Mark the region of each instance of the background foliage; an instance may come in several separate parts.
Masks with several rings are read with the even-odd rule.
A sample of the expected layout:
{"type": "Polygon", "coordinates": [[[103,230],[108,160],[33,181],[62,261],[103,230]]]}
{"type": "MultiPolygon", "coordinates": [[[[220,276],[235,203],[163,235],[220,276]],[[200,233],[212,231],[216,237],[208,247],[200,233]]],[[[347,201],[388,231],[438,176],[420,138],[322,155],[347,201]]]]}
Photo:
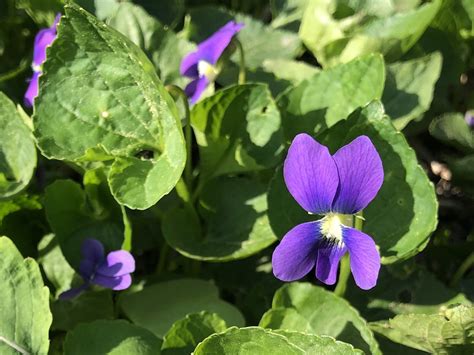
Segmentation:
{"type": "Polygon", "coordinates": [[[0,231],[0,334],[1,354],[267,354],[419,354],[426,352],[445,354],[472,354],[474,350],[474,202],[474,130],[464,115],[474,108],[474,6],[472,0],[203,0],[75,0],[7,0],[0,2],[0,231]],[[284,185],[281,166],[291,139],[300,132],[309,133],[333,151],[362,134],[369,136],[383,160],[385,179],[377,198],[364,210],[364,231],[375,238],[383,263],[377,286],[369,291],[359,290],[351,279],[342,298],[310,275],[300,282],[284,284],[273,277],[270,258],[276,242],[294,225],[311,219],[292,198],[284,185]],[[187,120],[184,100],[168,90],[171,84],[183,88],[190,81],[179,74],[180,59],[230,19],[246,24],[237,37],[245,53],[246,84],[237,84],[240,57],[232,44],[225,53],[214,90],[192,107],[187,120]],[[67,302],[57,296],[81,282],[78,270],[82,240],[93,237],[101,241],[107,250],[129,249],[138,263],[131,288],[119,293],[95,287],[67,302]],[[48,50],[34,110],[23,107],[23,98],[29,80],[34,36],[40,28],[50,27],[57,12],[62,13],[57,38],[48,50]]]}

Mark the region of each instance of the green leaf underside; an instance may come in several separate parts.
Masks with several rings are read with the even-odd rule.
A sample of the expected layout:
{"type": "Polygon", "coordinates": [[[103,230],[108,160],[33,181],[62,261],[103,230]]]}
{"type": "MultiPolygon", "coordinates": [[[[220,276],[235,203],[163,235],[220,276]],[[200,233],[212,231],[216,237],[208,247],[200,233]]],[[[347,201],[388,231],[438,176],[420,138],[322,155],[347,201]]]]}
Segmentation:
{"type": "Polygon", "coordinates": [[[381,98],[384,85],[385,72],[383,58],[379,55],[368,55],[338,66],[320,72],[285,92],[276,99],[282,115],[282,121],[286,139],[291,140],[297,133],[306,132],[310,134],[316,133],[335,124],[339,121],[344,119],[356,108],[367,104],[372,100],[381,98]]]}
{"type": "Polygon", "coordinates": [[[214,334],[207,338],[197,346],[193,354],[197,355],[212,354],[232,355],[237,353],[241,355],[251,355],[255,354],[264,355],[273,355],[334,354],[362,354],[361,350],[355,350],[351,345],[336,341],[332,338],[328,337],[296,332],[278,330],[274,331],[257,327],[240,328],[232,327],[222,333],[214,334]]]}
{"type": "Polygon", "coordinates": [[[58,36],[48,51],[48,59],[44,65],[44,73],[40,78],[40,94],[36,101],[34,120],[36,137],[40,148],[45,156],[56,159],[74,161],[108,161],[112,163],[107,177],[114,197],[121,203],[131,208],[147,209],[171,190],[179,178],[184,167],[185,159],[184,143],[176,107],[160,82],[152,65],[141,50],[123,36],[77,6],[71,3],[65,6],[65,13],[58,27],[58,36]],[[139,157],[143,151],[149,151],[153,157],[147,161],[139,157]]]}
{"type": "Polygon", "coordinates": [[[11,240],[5,237],[0,237],[0,299],[0,313],[1,317],[0,328],[0,353],[6,355],[18,355],[16,348],[32,354],[39,354],[44,355],[48,353],[49,343],[49,328],[53,319],[49,308],[49,290],[44,285],[38,265],[32,258],[24,259],[11,240]]]}
{"type": "Polygon", "coordinates": [[[200,260],[219,262],[228,261],[244,258],[254,254],[267,247],[277,240],[270,226],[267,214],[267,207],[266,186],[257,181],[241,177],[221,177],[209,182],[204,188],[201,194],[199,204],[199,211],[201,216],[206,222],[205,234],[201,235],[198,222],[188,209],[180,208],[170,211],[164,218],[162,228],[163,234],[169,244],[185,256],[200,260]]]}
{"type": "MultiPolygon", "coordinates": [[[[378,246],[382,257],[382,262],[386,264],[406,259],[418,253],[426,246],[429,237],[437,225],[437,202],[433,186],[423,170],[418,164],[414,151],[410,148],[403,135],[395,130],[391,122],[384,114],[382,105],[378,102],[374,102],[353,113],[348,119],[329,129],[316,137],[320,143],[328,146],[333,154],[341,147],[361,135],[366,135],[371,139],[382,159],[384,170],[384,182],[377,196],[363,212],[365,220],[363,230],[373,238],[378,246]]],[[[310,218],[295,202],[286,189],[280,171],[272,181],[269,192],[269,216],[271,225],[276,234],[280,237],[295,225],[311,219],[316,221],[317,217],[310,218]],[[284,211],[281,206],[287,206],[284,211]]]]}
{"type": "Polygon", "coordinates": [[[99,320],[89,323],[83,323],[79,325],[67,334],[64,346],[65,353],[69,355],[82,355],[86,354],[93,355],[114,354],[155,355],[160,354],[161,341],[149,331],[145,329],[122,320],[99,320]]]}
{"type": "Polygon", "coordinates": [[[6,95],[0,92],[0,198],[9,197],[17,193],[26,187],[32,178],[33,172],[36,166],[36,149],[31,131],[23,121],[14,104],[6,95]]]}
{"type": "Polygon", "coordinates": [[[399,62],[391,64],[387,66],[387,76],[386,83],[382,99],[386,112],[394,121],[395,127],[400,130],[404,128],[410,121],[417,118],[422,114],[429,109],[433,96],[434,88],[441,72],[442,58],[440,53],[437,52],[417,59],[404,62],[399,62]]]}
{"type": "Polygon", "coordinates": [[[320,287],[305,283],[294,282],[283,286],[275,293],[272,304],[272,308],[263,315],[259,325],[265,328],[289,330],[319,335],[331,336],[348,343],[368,353],[381,354],[379,347],[367,323],[347,301],[320,287]]]}
{"type": "Polygon", "coordinates": [[[219,299],[217,287],[207,281],[195,279],[180,279],[151,285],[138,292],[129,294],[123,294],[120,299],[120,306],[126,316],[134,323],[150,330],[161,339],[175,322],[190,313],[205,311],[216,313],[229,325],[244,326],[244,320],[239,310],[232,305],[219,299]]]}
{"type": "Polygon", "coordinates": [[[393,61],[398,59],[414,45],[425,31],[438,12],[442,1],[436,0],[425,4],[416,9],[411,9],[391,15],[383,14],[371,14],[367,11],[361,11],[353,15],[338,19],[334,18],[338,2],[334,0],[325,1],[311,0],[305,11],[300,29],[300,36],[305,44],[309,48],[324,67],[328,67],[340,63],[347,62],[357,57],[368,53],[379,52],[383,54],[388,61],[393,61]]]}
{"type": "Polygon", "coordinates": [[[192,313],[174,323],[173,325],[163,337],[162,354],[167,355],[187,355],[191,353],[199,343],[212,334],[225,331],[227,328],[225,321],[216,314],[214,313],[201,312],[197,313],[192,313]]]}
{"type": "Polygon", "coordinates": [[[382,321],[370,323],[372,329],[376,332],[385,336],[394,342],[431,353],[441,354],[468,355],[474,353],[474,307],[461,305],[456,307],[448,308],[441,314],[426,315],[422,314],[409,314],[399,315],[394,318],[387,321],[382,321]]]}

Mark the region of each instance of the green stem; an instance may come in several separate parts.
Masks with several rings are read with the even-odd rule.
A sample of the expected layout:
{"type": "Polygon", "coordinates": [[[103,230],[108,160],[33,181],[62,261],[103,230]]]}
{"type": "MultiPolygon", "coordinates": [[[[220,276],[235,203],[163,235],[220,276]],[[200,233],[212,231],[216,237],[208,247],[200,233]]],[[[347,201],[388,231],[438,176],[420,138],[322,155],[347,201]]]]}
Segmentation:
{"type": "Polygon", "coordinates": [[[167,85],[166,88],[170,94],[176,98],[181,97],[184,103],[185,109],[185,132],[184,132],[186,144],[186,150],[187,156],[185,168],[184,173],[185,181],[189,188],[191,188],[192,180],[192,130],[190,118],[190,111],[189,107],[188,98],[184,91],[176,85],[167,85]]]}
{"type": "Polygon", "coordinates": [[[245,84],[246,80],[245,60],[245,56],[243,47],[240,41],[236,38],[233,39],[238,49],[239,53],[239,69],[238,84],[245,84]]]}
{"type": "Polygon", "coordinates": [[[20,74],[28,68],[29,64],[27,60],[22,60],[17,68],[11,70],[7,72],[3,73],[0,74],[0,82],[6,81],[14,78],[20,74]]]}
{"type": "Polygon", "coordinates": [[[453,277],[450,283],[450,286],[453,287],[457,286],[463,276],[468,270],[470,268],[474,265],[474,252],[472,252],[463,262],[457,270],[453,276],[453,277]]]}
{"type": "Polygon", "coordinates": [[[338,282],[336,287],[334,291],[334,293],[340,297],[343,297],[345,293],[347,287],[347,283],[349,278],[350,272],[350,265],[349,254],[345,254],[341,260],[340,269],[340,273],[338,282]]]}
{"type": "MultiPolygon", "coordinates": [[[[350,273],[350,257],[348,253],[341,259],[339,279],[336,287],[334,291],[335,294],[341,297],[343,297],[345,293],[350,273]]],[[[363,220],[364,222],[362,211],[353,216],[352,225],[355,229],[362,230],[363,226],[363,220]]]]}
{"type": "Polygon", "coordinates": [[[156,274],[160,275],[164,271],[169,250],[170,250],[169,246],[165,241],[162,246],[161,250],[160,251],[158,263],[156,271],[156,274]]]}

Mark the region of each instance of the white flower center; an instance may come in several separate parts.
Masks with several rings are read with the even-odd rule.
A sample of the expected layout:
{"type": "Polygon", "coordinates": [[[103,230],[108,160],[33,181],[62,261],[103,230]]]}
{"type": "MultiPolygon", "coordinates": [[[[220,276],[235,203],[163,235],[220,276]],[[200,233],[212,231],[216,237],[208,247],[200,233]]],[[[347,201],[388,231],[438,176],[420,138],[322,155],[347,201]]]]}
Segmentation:
{"type": "Polygon", "coordinates": [[[202,60],[198,62],[198,71],[199,77],[203,77],[204,75],[210,82],[214,81],[218,74],[218,70],[216,67],[209,63],[203,60],[202,60]]]}
{"type": "Polygon", "coordinates": [[[322,235],[326,237],[327,239],[336,241],[337,243],[341,244],[343,243],[342,238],[342,225],[340,216],[338,214],[328,213],[321,221],[321,225],[320,230],[322,235]]]}

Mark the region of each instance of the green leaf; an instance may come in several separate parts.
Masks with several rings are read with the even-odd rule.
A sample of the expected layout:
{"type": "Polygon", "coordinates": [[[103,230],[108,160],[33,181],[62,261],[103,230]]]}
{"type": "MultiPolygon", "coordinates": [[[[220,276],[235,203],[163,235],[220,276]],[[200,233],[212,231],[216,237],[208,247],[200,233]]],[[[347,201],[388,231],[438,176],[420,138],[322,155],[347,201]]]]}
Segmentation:
{"type": "Polygon", "coordinates": [[[44,73],[40,78],[40,94],[35,103],[34,125],[39,147],[47,158],[72,161],[104,161],[111,163],[108,178],[112,193],[119,203],[135,209],[145,209],[154,204],[172,189],[181,175],[185,161],[185,147],[176,106],[160,82],[149,60],[134,44],[114,30],[105,25],[73,3],[69,3],[65,8],[65,14],[58,27],[58,36],[48,51],[48,59],[44,65],[44,73]]]}
{"type": "Polygon", "coordinates": [[[177,36],[174,32],[167,27],[163,26],[157,19],[151,16],[142,7],[126,2],[122,2],[113,16],[109,19],[108,24],[116,29],[128,38],[145,52],[154,65],[162,82],[166,84],[174,84],[183,86],[190,80],[181,76],[179,69],[180,64],[183,57],[195,49],[194,45],[182,38],[177,36]]]}
{"type": "Polygon", "coordinates": [[[274,330],[273,333],[285,336],[292,344],[297,345],[300,349],[304,350],[305,354],[338,354],[342,355],[349,354],[363,354],[362,350],[355,349],[352,345],[339,341],[337,341],[332,337],[298,332],[285,330],[274,330]]]}
{"type": "Polygon", "coordinates": [[[54,21],[56,14],[62,11],[63,4],[63,0],[16,0],[15,4],[18,9],[22,9],[26,11],[31,18],[39,25],[44,27],[48,27],[52,25],[54,21]]]}
{"type": "Polygon", "coordinates": [[[168,212],[163,221],[162,232],[168,244],[185,256],[199,260],[214,261],[228,261],[244,258],[254,254],[267,247],[277,240],[269,224],[267,213],[267,207],[266,186],[257,181],[242,177],[225,178],[221,177],[206,184],[200,196],[199,205],[199,212],[206,225],[205,234],[201,233],[199,223],[187,208],[179,208],[168,212]]]}
{"type": "Polygon", "coordinates": [[[376,52],[382,52],[388,61],[396,60],[413,46],[424,32],[436,15],[443,1],[437,0],[423,5],[416,9],[412,9],[391,15],[383,14],[377,9],[371,13],[365,9],[350,9],[345,13],[339,13],[339,5],[337,0],[320,1],[316,0],[310,0],[304,14],[300,29],[300,36],[304,43],[313,53],[323,66],[332,66],[338,63],[344,63],[365,54],[376,52]]]}
{"type": "Polygon", "coordinates": [[[0,91],[0,198],[8,197],[17,193],[26,187],[32,178],[33,172],[36,166],[36,150],[32,134],[30,130],[23,121],[13,102],[4,94],[0,91]]]}
{"type": "Polygon", "coordinates": [[[347,301],[320,287],[305,283],[297,283],[285,284],[275,293],[272,304],[272,308],[264,314],[259,325],[266,328],[276,329],[293,330],[319,335],[327,335],[349,343],[369,353],[376,354],[381,354],[377,343],[372,332],[365,321],[359,314],[347,301]],[[294,325],[298,328],[293,329],[294,325]]]}
{"type": "Polygon", "coordinates": [[[431,353],[444,354],[468,355],[474,353],[474,307],[470,307],[463,305],[446,309],[442,314],[430,315],[415,314],[399,315],[394,318],[387,321],[382,321],[370,323],[372,329],[376,332],[385,336],[394,342],[431,353]]]}
{"type": "Polygon", "coordinates": [[[388,116],[394,120],[394,124],[397,129],[401,130],[412,120],[417,118],[429,109],[433,96],[435,85],[440,75],[442,63],[442,58],[439,52],[435,52],[426,56],[412,60],[394,63],[387,66],[387,76],[386,83],[382,99],[388,116]]]}
{"type": "Polygon", "coordinates": [[[138,292],[121,295],[119,304],[125,315],[133,322],[150,330],[160,338],[164,336],[173,324],[173,323],[191,313],[205,311],[217,313],[227,324],[241,326],[244,324],[244,319],[239,310],[230,304],[219,299],[218,290],[211,282],[197,279],[179,279],[151,285],[138,292]]]}
{"type": "Polygon", "coordinates": [[[304,62],[300,61],[291,60],[285,59],[267,59],[262,64],[262,69],[266,72],[274,74],[277,79],[286,80],[290,82],[295,85],[319,72],[319,68],[313,66],[304,62]]]}
{"type": "Polygon", "coordinates": [[[31,258],[24,259],[11,240],[5,237],[0,237],[0,297],[1,301],[0,306],[1,321],[0,326],[0,353],[6,355],[17,355],[21,348],[23,353],[40,354],[47,354],[49,346],[49,329],[53,318],[49,309],[49,289],[44,286],[38,264],[31,258]]]}
{"type": "Polygon", "coordinates": [[[187,355],[191,353],[199,343],[212,334],[224,331],[227,327],[225,321],[216,314],[215,313],[201,312],[186,315],[186,317],[175,322],[167,333],[164,335],[162,349],[162,354],[167,355],[187,355]]]}
{"type": "Polygon", "coordinates": [[[365,105],[371,101],[382,97],[385,75],[383,58],[379,55],[368,55],[338,66],[320,72],[285,92],[278,98],[277,103],[282,115],[282,121],[286,138],[290,141],[297,133],[306,132],[311,134],[333,125],[345,118],[358,107],[365,105]]]}
{"type": "Polygon", "coordinates": [[[210,336],[197,346],[193,354],[197,355],[212,354],[232,355],[236,354],[243,355],[250,355],[257,354],[261,355],[320,354],[363,354],[359,350],[355,350],[351,345],[336,341],[330,337],[323,337],[312,334],[305,334],[296,332],[284,331],[273,331],[257,327],[238,328],[232,327],[224,332],[210,336]]]}
{"type": "Polygon", "coordinates": [[[70,355],[95,355],[112,354],[116,355],[123,354],[146,355],[155,355],[160,354],[160,350],[161,344],[160,340],[149,331],[145,329],[122,320],[100,320],[90,323],[84,323],[79,325],[67,334],[64,346],[65,354],[70,355]]]}
{"type": "Polygon", "coordinates": [[[43,269],[48,280],[52,283],[55,288],[55,295],[56,297],[63,292],[71,288],[72,283],[75,273],[74,269],[69,265],[62,253],[56,238],[55,238],[54,234],[49,234],[44,236],[38,245],[38,255],[39,253],[38,261],[43,269]]]}
{"type": "MultiPolygon", "coordinates": [[[[365,220],[363,230],[373,238],[378,246],[382,257],[382,263],[387,264],[406,259],[420,252],[426,245],[437,224],[437,202],[435,192],[432,184],[423,170],[418,164],[416,156],[403,135],[394,128],[389,118],[384,114],[382,105],[376,101],[355,112],[346,120],[339,123],[316,137],[320,143],[327,145],[332,153],[360,135],[366,135],[371,139],[382,159],[384,170],[384,182],[377,196],[363,212],[365,220]]],[[[269,217],[272,228],[279,237],[297,224],[307,221],[309,217],[294,201],[286,189],[280,173],[275,176],[270,188],[269,197],[269,217]],[[281,211],[283,205],[286,209],[281,211]]]]}
{"type": "Polygon", "coordinates": [[[19,194],[7,200],[0,201],[0,225],[1,225],[5,217],[23,209],[32,210],[41,210],[42,206],[39,200],[39,196],[35,195],[30,196],[25,194],[19,194]]]}
{"type": "Polygon", "coordinates": [[[447,113],[431,121],[429,128],[430,134],[439,140],[445,143],[468,153],[470,152],[474,152],[474,135],[469,126],[462,115],[458,113],[447,113]]]}
{"type": "Polygon", "coordinates": [[[80,251],[83,240],[90,238],[100,240],[107,251],[121,249],[124,239],[125,228],[123,224],[123,218],[121,209],[116,203],[112,205],[108,203],[105,190],[103,198],[99,200],[94,198],[94,194],[87,187],[85,192],[80,185],[70,180],[57,180],[45,189],[44,203],[46,215],[52,230],[55,234],[64,256],[71,266],[78,270],[81,257],[80,251]]]}
{"type": "MultiPolygon", "coordinates": [[[[191,18],[190,26],[192,31],[192,39],[196,42],[201,42],[229,21],[234,20],[239,23],[244,23],[244,28],[238,33],[237,37],[242,44],[245,55],[245,65],[249,68],[254,69],[261,66],[265,59],[292,59],[298,56],[301,51],[301,44],[297,35],[289,31],[274,29],[258,20],[246,15],[230,13],[224,9],[208,6],[195,7],[189,11],[191,18]]],[[[238,53],[234,53],[233,59],[236,63],[239,61],[238,53]]]]}
{"type": "Polygon", "coordinates": [[[57,330],[68,331],[74,329],[78,324],[83,323],[90,322],[101,319],[114,319],[114,304],[111,290],[100,290],[102,291],[84,292],[78,296],[70,300],[63,300],[59,299],[52,303],[51,307],[53,314],[53,320],[52,329],[57,330]]]}
{"type": "Polygon", "coordinates": [[[300,25],[301,20],[303,16],[305,9],[310,0],[271,0],[270,3],[271,3],[272,19],[271,26],[275,28],[282,28],[296,32],[298,32],[300,25]]]}
{"type": "Polygon", "coordinates": [[[279,157],[282,150],[282,132],[280,126],[280,115],[275,103],[267,86],[262,84],[246,84],[233,86],[220,91],[214,95],[201,101],[194,106],[191,113],[191,121],[199,148],[201,180],[208,180],[213,177],[231,173],[250,171],[274,166],[279,161],[279,157]]]}

